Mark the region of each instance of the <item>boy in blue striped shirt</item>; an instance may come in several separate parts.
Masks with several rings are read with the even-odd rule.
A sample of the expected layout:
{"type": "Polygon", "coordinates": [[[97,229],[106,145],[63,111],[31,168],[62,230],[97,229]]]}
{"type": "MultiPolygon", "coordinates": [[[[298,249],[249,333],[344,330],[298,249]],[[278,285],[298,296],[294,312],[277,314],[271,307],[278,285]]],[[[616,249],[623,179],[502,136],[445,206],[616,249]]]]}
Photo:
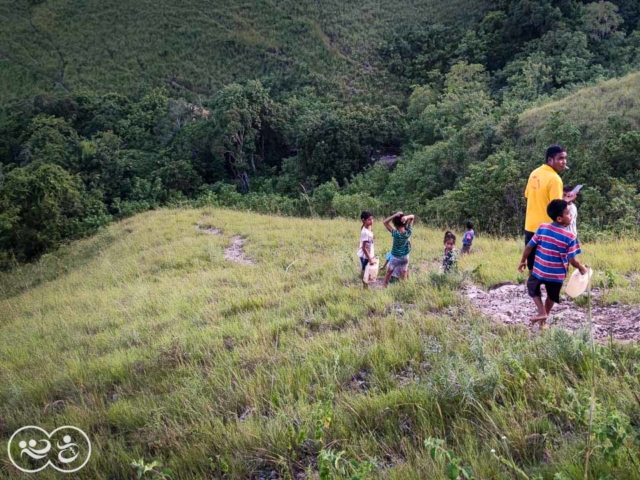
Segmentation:
{"type": "Polygon", "coordinates": [[[391,276],[397,269],[402,279],[407,278],[408,270],[409,254],[411,250],[411,244],[410,239],[412,232],[412,227],[414,220],[414,215],[405,215],[400,211],[384,220],[384,224],[387,229],[392,235],[393,241],[390,259],[384,280],[384,286],[387,287],[391,276]],[[389,224],[393,222],[393,227],[389,224]]]}
{"type": "Polygon", "coordinates": [[[553,219],[553,223],[542,223],[525,248],[517,270],[522,273],[527,266],[527,259],[532,250],[536,248],[534,265],[527,283],[528,293],[533,299],[539,313],[531,319],[531,326],[540,321],[540,329],[547,329],[546,320],[554,304],[560,302],[560,292],[569,264],[580,270],[581,274],[586,274],[587,270],[576,257],[581,252],[579,244],[575,235],[565,228],[571,223],[571,214],[566,201],[556,199],[549,203],[547,209],[548,216],[553,219]],[[547,298],[543,305],[541,297],[541,285],[544,285],[547,292],[547,298]]]}

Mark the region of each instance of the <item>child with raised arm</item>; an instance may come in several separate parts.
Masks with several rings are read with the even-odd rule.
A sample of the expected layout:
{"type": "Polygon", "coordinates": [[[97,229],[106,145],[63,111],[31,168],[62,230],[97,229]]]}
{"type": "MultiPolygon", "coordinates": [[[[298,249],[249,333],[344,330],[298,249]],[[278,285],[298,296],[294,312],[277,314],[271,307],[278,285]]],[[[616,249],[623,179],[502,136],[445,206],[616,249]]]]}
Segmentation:
{"type": "Polygon", "coordinates": [[[367,264],[374,264],[376,260],[374,256],[374,235],[372,228],[374,218],[370,211],[363,211],[361,214],[362,227],[360,233],[360,242],[357,254],[360,259],[361,267],[361,277],[363,280],[363,284],[364,288],[367,288],[367,284],[364,280],[364,275],[367,264]]]}
{"type": "Polygon", "coordinates": [[[391,233],[393,241],[392,245],[391,256],[385,276],[384,281],[384,285],[386,288],[392,275],[397,269],[402,279],[406,278],[408,272],[409,254],[411,250],[410,238],[412,233],[412,227],[414,220],[414,215],[404,215],[403,212],[399,211],[384,220],[385,228],[391,233]],[[393,223],[393,228],[390,224],[393,223]]]}
{"type": "Polygon", "coordinates": [[[550,223],[542,223],[525,248],[517,270],[522,273],[527,266],[527,259],[533,248],[537,246],[534,261],[534,265],[527,283],[528,293],[533,299],[538,311],[536,315],[530,321],[532,326],[539,321],[541,330],[547,328],[546,321],[555,303],[560,303],[560,292],[569,264],[580,270],[583,275],[587,273],[586,267],[580,263],[576,257],[581,251],[576,236],[565,228],[571,223],[571,214],[566,201],[556,199],[548,203],[547,214],[554,221],[550,223]],[[545,285],[547,297],[543,305],[541,294],[541,285],[545,285]]]}

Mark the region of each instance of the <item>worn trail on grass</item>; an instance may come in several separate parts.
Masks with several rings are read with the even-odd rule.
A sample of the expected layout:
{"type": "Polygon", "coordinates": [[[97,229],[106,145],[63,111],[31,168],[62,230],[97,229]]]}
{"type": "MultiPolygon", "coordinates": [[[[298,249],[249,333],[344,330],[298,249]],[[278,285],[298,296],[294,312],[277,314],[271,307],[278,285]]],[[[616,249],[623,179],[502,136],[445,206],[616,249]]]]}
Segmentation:
{"type": "MultiPolygon", "coordinates": [[[[231,246],[225,249],[224,256],[225,259],[236,263],[248,265],[249,264],[254,264],[254,261],[244,253],[243,246],[246,241],[246,239],[238,235],[231,238],[232,242],[231,246]]],[[[210,235],[215,235],[217,236],[222,235],[222,230],[212,226],[204,227],[200,225],[195,225],[196,230],[197,230],[210,235]]]]}
{"type": "MultiPolygon", "coordinates": [[[[510,325],[522,324],[528,326],[529,320],[536,311],[531,298],[527,295],[526,285],[504,284],[486,291],[474,285],[465,287],[464,291],[465,295],[475,307],[495,321],[510,325]]],[[[640,308],[626,305],[601,305],[601,291],[595,287],[592,291],[592,310],[593,332],[594,338],[600,341],[606,340],[610,335],[614,340],[626,342],[640,341],[640,308]]],[[[587,307],[576,306],[568,297],[562,296],[562,303],[555,305],[549,320],[551,325],[558,325],[567,330],[573,332],[581,328],[588,328],[587,307]]]]}
{"type": "Polygon", "coordinates": [[[246,243],[246,239],[238,235],[232,237],[232,245],[225,250],[224,257],[228,260],[237,263],[246,265],[250,264],[254,264],[253,260],[245,255],[243,248],[244,243],[246,243]]]}

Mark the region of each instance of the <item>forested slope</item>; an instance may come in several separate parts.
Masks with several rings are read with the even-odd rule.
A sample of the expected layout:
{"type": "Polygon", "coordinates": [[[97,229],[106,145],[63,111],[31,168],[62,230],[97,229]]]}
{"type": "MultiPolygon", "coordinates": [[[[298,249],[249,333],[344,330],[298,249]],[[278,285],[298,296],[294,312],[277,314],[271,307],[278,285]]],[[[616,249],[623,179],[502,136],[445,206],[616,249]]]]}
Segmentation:
{"type": "Polygon", "coordinates": [[[2,60],[0,101],[47,92],[64,92],[88,89],[99,92],[134,93],[140,84],[168,87],[183,95],[208,95],[224,84],[268,76],[280,87],[292,87],[302,78],[317,74],[326,82],[347,83],[358,79],[373,60],[371,53],[378,41],[397,24],[414,25],[481,18],[491,2],[484,0],[465,1],[423,0],[416,2],[401,0],[391,6],[379,0],[354,1],[268,0],[249,1],[227,0],[213,2],[202,0],[171,1],[75,0],[22,0],[15,2],[3,0],[0,6],[0,56],[2,60]]]}

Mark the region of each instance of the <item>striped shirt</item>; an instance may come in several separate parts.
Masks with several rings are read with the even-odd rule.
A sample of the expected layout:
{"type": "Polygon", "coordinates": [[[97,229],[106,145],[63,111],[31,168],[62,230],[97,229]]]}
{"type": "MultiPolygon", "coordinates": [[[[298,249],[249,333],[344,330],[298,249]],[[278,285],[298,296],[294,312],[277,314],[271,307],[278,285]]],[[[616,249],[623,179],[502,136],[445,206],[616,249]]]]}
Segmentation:
{"type": "Polygon", "coordinates": [[[392,248],[391,252],[392,256],[400,258],[409,255],[411,248],[410,244],[409,239],[412,233],[412,228],[411,224],[407,225],[405,233],[402,233],[397,230],[393,229],[391,233],[393,238],[392,248]]]}
{"type": "Polygon", "coordinates": [[[568,265],[568,260],[581,253],[579,244],[575,235],[564,228],[554,223],[542,223],[528,244],[537,247],[532,275],[541,280],[562,283],[566,276],[568,265]]]}

